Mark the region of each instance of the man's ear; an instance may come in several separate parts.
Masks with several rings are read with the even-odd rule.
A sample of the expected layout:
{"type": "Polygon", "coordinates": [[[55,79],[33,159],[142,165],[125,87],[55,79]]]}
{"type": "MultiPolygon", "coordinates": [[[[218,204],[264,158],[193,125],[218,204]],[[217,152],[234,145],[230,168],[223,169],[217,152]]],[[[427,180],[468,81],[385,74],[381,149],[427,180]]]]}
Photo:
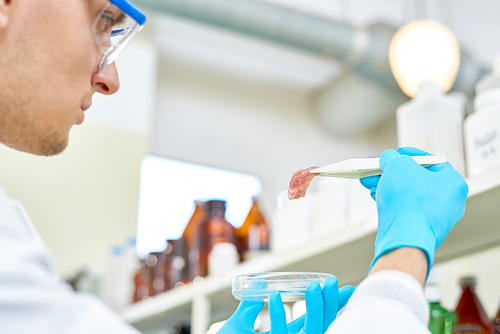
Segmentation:
{"type": "Polygon", "coordinates": [[[0,29],[5,29],[7,26],[9,22],[10,16],[17,3],[18,0],[0,0],[0,29]]]}

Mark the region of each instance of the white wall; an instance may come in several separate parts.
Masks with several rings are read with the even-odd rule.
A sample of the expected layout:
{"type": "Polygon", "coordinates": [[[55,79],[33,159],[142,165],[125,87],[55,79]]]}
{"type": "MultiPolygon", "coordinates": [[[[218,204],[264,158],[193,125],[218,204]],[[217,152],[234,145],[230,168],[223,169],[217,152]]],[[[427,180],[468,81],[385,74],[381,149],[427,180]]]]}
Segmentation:
{"type": "MultiPolygon", "coordinates": [[[[263,192],[261,199],[265,211],[270,216],[276,207],[276,198],[279,191],[286,189],[293,171],[313,165],[323,165],[354,156],[365,156],[379,152],[379,148],[373,149],[379,139],[369,141],[367,135],[347,139],[334,136],[323,129],[314,115],[311,97],[314,88],[323,82],[324,77],[312,78],[321,66],[327,70],[329,65],[304,56],[300,60],[291,52],[275,46],[266,45],[260,52],[259,62],[252,62],[243,56],[241,49],[227,47],[215,55],[214,47],[207,46],[207,40],[200,37],[201,43],[197,44],[193,33],[181,43],[173,33],[176,26],[169,30],[164,29],[162,34],[157,107],[152,139],[152,153],[164,157],[253,174],[263,181],[263,192]],[[274,57],[278,53],[282,56],[281,64],[265,61],[274,57]],[[301,63],[309,69],[300,68],[301,63]],[[306,73],[312,73],[308,79],[306,73]]],[[[255,55],[259,52],[254,48],[248,51],[255,55]]],[[[211,38],[215,39],[219,32],[215,31],[211,38]]],[[[221,40],[227,37],[221,34],[221,40]]]]}
{"type": "Polygon", "coordinates": [[[160,81],[158,106],[152,148],[153,153],[170,158],[253,174],[262,179],[263,187],[262,203],[269,209],[273,208],[278,191],[286,188],[293,171],[311,165],[320,165],[332,163],[338,160],[352,156],[362,156],[367,154],[366,138],[354,141],[342,141],[331,136],[324,132],[312,117],[307,91],[266,84],[265,82],[244,82],[233,76],[225,76],[197,67],[193,64],[184,64],[171,61],[161,68],[160,76],[165,79],[160,81]]]}
{"type": "Polygon", "coordinates": [[[54,254],[62,276],[70,275],[86,265],[101,267],[105,265],[112,244],[124,242],[126,237],[135,235],[137,211],[140,160],[147,150],[148,137],[143,134],[95,124],[88,123],[72,130],[69,146],[65,152],[55,157],[39,157],[16,151],[0,145],[0,183],[11,197],[18,199],[23,203],[35,226],[54,254]]]}

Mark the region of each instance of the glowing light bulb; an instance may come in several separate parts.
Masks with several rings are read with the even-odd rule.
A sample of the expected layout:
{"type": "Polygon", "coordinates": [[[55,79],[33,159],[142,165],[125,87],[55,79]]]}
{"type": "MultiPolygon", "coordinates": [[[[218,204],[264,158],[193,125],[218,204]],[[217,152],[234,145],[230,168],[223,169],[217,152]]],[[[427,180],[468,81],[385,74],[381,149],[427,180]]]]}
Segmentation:
{"type": "Polygon", "coordinates": [[[419,20],[408,23],[397,30],[392,39],[389,48],[389,60],[391,69],[398,84],[404,93],[412,98],[416,93],[420,84],[428,81],[437,82],[445,93],[451,89],[457,75],[460,63],[460,49],[458,41],[453,32],[447,27],[441,23],[430,20],[419,20]]]}

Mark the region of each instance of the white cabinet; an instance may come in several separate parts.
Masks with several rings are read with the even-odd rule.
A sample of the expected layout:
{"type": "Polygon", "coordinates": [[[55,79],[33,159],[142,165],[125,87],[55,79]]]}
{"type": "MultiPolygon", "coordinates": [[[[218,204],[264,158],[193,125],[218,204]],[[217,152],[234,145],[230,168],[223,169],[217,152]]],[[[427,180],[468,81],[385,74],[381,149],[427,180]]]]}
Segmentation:
{"type": "MultiPolygon", "coordinates": [[[[322,240],[318,240],[283,253],[269,253],[242,264],[230,272],[217,276],[210,276],[197,282],[188,284],[185,288],[163,293],[130,306],[122,314],[123,318],[145,333],[164,333],[171,322],[187,322],[191,319],[193,334],[204,334],[209,324],[226,319],[234,312],[239,303],[232,297],[230,286],[231,278],[237,274],[272,271],[309,271],[333,273],[339,278],[339,285],[359,283],[366,275],[373,256],[373,247],[376,234],[376,230],[361,230],[357,226],[340,231],[322,240]]],[[[467,180],[469,187],[469,196],[464,217],[455,227],[436,253],[435,262],[438,263],[500,245],[500,211],[500,168],[467,180]]]]}

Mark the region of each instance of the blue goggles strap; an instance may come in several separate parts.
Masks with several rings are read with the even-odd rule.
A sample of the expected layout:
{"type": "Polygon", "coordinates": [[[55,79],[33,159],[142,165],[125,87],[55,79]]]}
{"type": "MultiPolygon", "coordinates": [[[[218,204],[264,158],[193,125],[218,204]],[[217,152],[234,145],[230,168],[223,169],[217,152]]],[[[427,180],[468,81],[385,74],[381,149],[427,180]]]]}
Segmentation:
{"type": "Polygon", "coordinates": [[[121,10],[126,14],[135,20],[138,24],[142,26],[146,21],[146,15],[143,13],[136,7],[133,4],[126,0],[111,0],[109,1],[121,10]]]}

